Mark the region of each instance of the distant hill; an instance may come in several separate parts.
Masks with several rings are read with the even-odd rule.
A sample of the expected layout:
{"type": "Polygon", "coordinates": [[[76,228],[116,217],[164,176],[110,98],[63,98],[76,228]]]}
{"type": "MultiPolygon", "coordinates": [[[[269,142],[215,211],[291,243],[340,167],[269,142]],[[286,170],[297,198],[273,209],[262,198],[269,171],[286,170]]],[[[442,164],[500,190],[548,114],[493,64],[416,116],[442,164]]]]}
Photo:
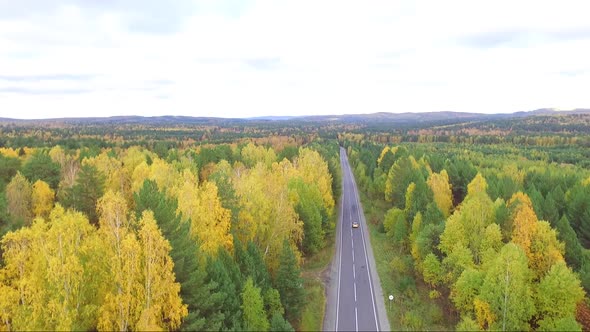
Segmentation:
{"type": "Polygon", "coordinates": [[[523,118],[535,116],[549,116],[583,114],[590,114],[590,109],[577,109],[566,111],[560,111],[550,108],[544,108],[531,111],[492,114],[457,112],[448,111],[415,113],[410,112],[396,113],[383,112],[366,114],[322,115],[312,116],[266,116],[247,118],[192,117],[188,116],[174,116],[170,115],[145,117],[141,116],[86,117],[68,118],[37,119],[29,120],[6,118],[0,118],[0,123],[10,123],[23,125],[44,123],[49,124],[95,125],[114,124],[125,125],[123,124],[168,125],[180,125],[185,124],[200,125],[218,125],[256,123],[271,123],[284,121],[303,122],[325,122],[371,124],[383,124],[394,123],[401,124],[447,122],[456,122],[468,120],[492,120],[516,118],[523,118]]]}

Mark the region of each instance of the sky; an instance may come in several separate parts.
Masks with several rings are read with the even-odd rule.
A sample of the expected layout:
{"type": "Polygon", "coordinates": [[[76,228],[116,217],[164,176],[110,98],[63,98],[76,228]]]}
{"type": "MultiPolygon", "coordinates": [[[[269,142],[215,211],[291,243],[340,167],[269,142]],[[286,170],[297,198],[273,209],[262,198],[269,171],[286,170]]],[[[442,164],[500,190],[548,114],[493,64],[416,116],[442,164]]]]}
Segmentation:
{"type": "Polygon", "coordinates": [[[446,111],[492,113],[527,111],[546,107],[559,109],[590,108],[590,1],[501,0],[489,1],[457,0],[310,1],[202,0],[0,0],[0,117],[21,118],[42,118],[132,115],[171,115],[235,117],[324,114],[352,114],[382,112],[423,112],[446,111]]]}

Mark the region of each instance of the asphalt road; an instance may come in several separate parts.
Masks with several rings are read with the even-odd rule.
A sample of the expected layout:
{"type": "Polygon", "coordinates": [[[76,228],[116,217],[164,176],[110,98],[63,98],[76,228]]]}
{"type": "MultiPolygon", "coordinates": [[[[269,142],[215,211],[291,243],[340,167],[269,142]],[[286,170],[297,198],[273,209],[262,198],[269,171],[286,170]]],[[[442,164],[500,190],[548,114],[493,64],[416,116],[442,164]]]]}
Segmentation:
{"type": "Polygon", "coordinates": [[[383,296],[375,266],[365,221],[356,186],[345,151],[341,149],[340,155],[343,178],[341,209],[337,234],[336,256],[332,264],[332,271],[329,282],[327,308],[324,323],[324,330],[352,331],[374,331],[389,330],[389,325],[385,316],[383,296]],[[359,222],[359,228],[352,228],[353,221],[359,222]]]}

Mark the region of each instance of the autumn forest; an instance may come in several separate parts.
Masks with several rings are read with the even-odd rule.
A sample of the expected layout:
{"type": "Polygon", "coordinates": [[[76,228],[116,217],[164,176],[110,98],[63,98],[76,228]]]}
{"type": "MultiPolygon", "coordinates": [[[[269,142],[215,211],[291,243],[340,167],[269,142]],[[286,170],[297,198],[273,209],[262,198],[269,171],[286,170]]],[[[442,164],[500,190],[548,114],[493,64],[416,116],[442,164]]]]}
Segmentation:
{"type": "Polygon", "coordinates": [[[332,258],[342,179],[339,154],[340,145],[346,149],[361,197],[383,290],[396,294],[396,301],[387,313],[392,330],[582,330],[590,328],[590,179],[588,152],[588,116],[532,116],[518,119],[448,119],[431,122],[390,122],[368,118],[365,122],[323,120],[192,120],[188,119],[105,121],[0,121],[0,330],[235,330],[284,331],[321,329],[325,302],[323,273],[332,258]]]}

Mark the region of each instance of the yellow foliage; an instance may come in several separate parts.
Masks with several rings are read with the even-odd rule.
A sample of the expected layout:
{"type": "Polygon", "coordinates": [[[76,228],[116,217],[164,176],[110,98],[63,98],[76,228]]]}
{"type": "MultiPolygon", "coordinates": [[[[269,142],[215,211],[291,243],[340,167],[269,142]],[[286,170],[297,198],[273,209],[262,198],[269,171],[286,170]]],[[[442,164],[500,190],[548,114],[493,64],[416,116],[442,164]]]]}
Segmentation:
{"type": "Polygon", "coordinates": [[[453,206],[452,199],[452,193],[448,175],[446,170],[442,170],[439,174],[435,173],[431,173],[427,181],[428,184],[433,193],[435,202],[440,210],[446,218],[450,215],[451,210],[453,206]]]}
{"type": "Polygon", "coordinates": [[[37,180],[33,185],[32,190],[32,203],[33,213],[35,217],[47,217],[53,206],[54,199],[55,195],[54,191],[51,189],[47,183],[41,180],[37,180]]]}
{"type": "Polygon", "coordinates": [[[19,157],[18,152],[19,151],[11,148],[0,147],[0,154],[4,155],[6,157],[18,158],[19,157]]]}
{"type": "Polygon", "coordinates": [[[299,151],[299,155],[295,163],[295,167],[300,175],[306,183],[317,185],[323,197],[324,205],[330,216],[332,215],[335,203],[332,194],[332,178],[328,168],[328,164],[317,151],[306,148],[301,148],[299,151]]]}
{"type": "Polygon", "coordinates": [[[380,167],[383,158],[387,152],[391,151],[390,147],[388,146],[386,146],[381,152],[381,153],[377,161],[377,163],[380,167]]]}
{"type": "Polygon", "coordinates": [[[474,305],[477,322],[482,330],[486,330],[495,322],[496,318],[488,303],[478,298],[474,298],[474,305]]]}

